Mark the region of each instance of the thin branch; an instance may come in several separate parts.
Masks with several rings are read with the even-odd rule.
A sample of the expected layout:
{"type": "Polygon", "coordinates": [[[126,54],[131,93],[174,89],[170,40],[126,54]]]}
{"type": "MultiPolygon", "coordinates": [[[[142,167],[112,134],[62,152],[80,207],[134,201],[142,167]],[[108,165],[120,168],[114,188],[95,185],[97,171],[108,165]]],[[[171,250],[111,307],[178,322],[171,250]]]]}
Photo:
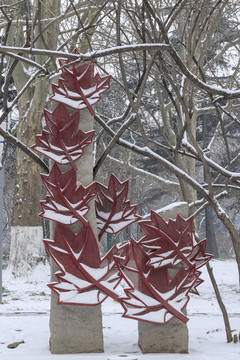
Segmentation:
{"type": "Polygon", "coordinates": [[[128,118],[125,122],[116,133],[107,147],[104,151],[100,158],[97,162],[93,170],[94,177],[95,177],[101,165],[116,143],[117,143],[119,139],[129,126],[135,121],[137,116],[136,114],[132,114],[129,119],[128,118]]]}
{"type": "Polygon", "coordinates": [[[227,339],[228,344],[229,343],[233,341],[233,339],[230,324],[226,308],[221,298],[221,296],[215,279],[213,274],[213,270],[211,266],[210,266],[208,262],[206,265],[207,266],[207,270],[211,280],[214,290],[218,303],[222,312],[224,321],[227,339]]]}
{"type": "Polygon", "coordinates": [[[1,135],[8,141],[12,143],[22,150],[23,151],[37,163],[39,164],[44,171],[48,173],[49,172],[49,168],[48,167],[41,158],[26,145],[19,140],[19,139],[15,137],[9,132],[5,130],[3,130],[0,126],[0,135],[1,135]]]}
{"type": "Polygon", "coordinates": [[[22,56],[15,53],[8,52],[7,54],[6,52],[7,56],[9,56],[13,58],[23,62],[40,69],[41,71],[47,75],[48,73],[47,69],[45,68],[41,65],[35,61],[34,61],[22,56]]]}

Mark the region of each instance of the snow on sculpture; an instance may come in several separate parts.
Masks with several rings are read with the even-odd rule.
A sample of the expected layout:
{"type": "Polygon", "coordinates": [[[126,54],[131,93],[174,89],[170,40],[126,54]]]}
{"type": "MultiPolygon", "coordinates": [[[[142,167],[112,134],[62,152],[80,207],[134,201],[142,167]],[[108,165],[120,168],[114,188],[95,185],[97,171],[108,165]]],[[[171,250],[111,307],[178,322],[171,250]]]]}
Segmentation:
{"type": "Polygon", "coordinates": [[[77,167],[75,163],[82,155],[85,149],[93,140],[94,131],[84,132],[78,128],[81,121],[81,110],[88,109],[91,115],[94,115],[93,105],[99,100],[102,93],[109,89],[110,76],[100,77],[99,74],[94,75],[94,62],[90,61],[75,65],[66,60],[60,60],[63,78],[53,85],[53,94],[51,98],[57,105],[53,112],[45,110],[44,114],[48,131],[43,130],[41,135],[36,135],[36,144],[33,148],[51,159],[53,164],[50,174],[40,175],[48,193],[45,200],[41,202],[42,211],[40,216],[56,222],[54,240],[44,239],[46,249],[59,268],[56,277],[57,281],[48,286],[58,295],[58,304],[87,305],[99,305],[109,296],[120,303],[125,311],[122,316],[152,323],[164,324],[176,317],[185,323],[189,320],[182,311],[188,303],[190,293],[198,294],[197,287],[202,283],[199,268],[207,263],[212,256],[206,253],[206,239],[194,246],[193,241],[193,218],[185,219],[178,215],[175,221],[166,222],[156,213],[152,211],[150,220],[143,221],[137,213],[137,205],[131,205],[127,198],[129,181],[120,182],[115,175],[111,174],[108,186],[95,182],[86,187],[77,184],[77,167]],[[115,234],[136,221],[145,234],[139,241],[132,240],[121,246],[114,246],[102,259],[99,252],[97,240],[86,216],[95,197],[95,202],[99,242],[105,233],[115,234]],[[126,281],[125,295],[120,297],[115,289],[122,279],[126,281]],[[69,225],[77,223],[81,225],[77,233],[73,232],[69,225]]]}
{"type": "Polygon", "coordinates": [[[95,183],[91,184],[87,187],[77,185],[76,173],[73,168],[63,173],[55,162],[49,175],[42,175],[42,180],[49,194],[44,201],[41,201],[42,212],[40,216],[66,225],[70,225],[80,221],[83,225],[88,226],[88,222],[84,216],[86,215],[90,208],[88,203],[96,196],[96,187],[95,183]]]}
{"type": "MultiPolygon", "coordinates": [[[[92,116],[96,114],[95,113],[92,106],[98,102],[101,94],[110,88],[110,75],[102,78],[97,73],[94,77],[94,60],[83,63],[79,66],[71,65],[62,69],[63,78],[59,79],[58,85],[52,85],[53,95],[51,99],[60,103],[60,104],[64,104],[76,110],[82,110],[88,108],[92,116]]],[[[62,66],[66,65],[70,61],[66,60],[60,60],[60,65],[62,66]]]]}

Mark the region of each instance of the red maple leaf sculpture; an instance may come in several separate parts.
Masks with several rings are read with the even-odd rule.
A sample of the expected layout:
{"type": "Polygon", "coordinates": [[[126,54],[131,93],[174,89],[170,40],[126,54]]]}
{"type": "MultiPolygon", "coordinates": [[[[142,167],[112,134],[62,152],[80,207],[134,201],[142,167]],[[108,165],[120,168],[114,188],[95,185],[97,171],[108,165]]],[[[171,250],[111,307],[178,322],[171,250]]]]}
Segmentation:
{"type": "Polygon", "coordinates": [[[99,183],[97,183],[97,199],[96,204],[97,226],[100,231],[99,236],[99,240],[105,232],[108,233],[113,234],[117,233],[123,229],[127,226],[137,221],[142,218],[136,214],[137,209],[137,205],[131,205],[127,198],[128,194],[129,182],[127,181],[121,182],[112,174],[111,174],[108,187],[106,187],[99,183]]]}
{"type": "Polygon", "coordinates": [[[40,202],[43,211],[40,216],[66,225],[70,225],[79,221],[86,226],[88,222],[84,217],[90,208],[88,203],[96,196],[96,185],[94,183],[85,188],[83,185],[77,186],[76,177],[76,172],[72,169],[62,173],[58,166],[57,166],[55,162],[49,175],[41,175],[44,184],[49,194],[46,198],[46,200],[40,202]]]}
{"type": "Polygon", "coordinates": [[[205,253],[206,247],[206,242],[205,240],[194,247],[193,244],[193,218],[191,217],[186,220],[178,215],[175,222],[171,219],[167,222],[158,214],[152,211],[151,214],[151,220],[145,221],[141,221],[139,224],[142,229],[146,234],[140,241],[141,245],[148,250],[149,259],[149,265],[150,265],[156,268],[168,265],[174,266],[183,265],[190,268],[194,266],[198,268],[202,266],[209,261],[213,257],[210,255],[205,253]]]}
{"type": "Polygon", "coordinates": [[[94,131],[85,132],[79,129],[81,122],[81,110],[86,109],[94,116],[93,106],[100,98],[101,94],[109,88],[110,76],[102,77],[94,73],[94,62],[90,61],[79,64],[71,64],[70,60],[60,60],[63,76],[53,88],[53,95],[51,99],[58,103],[54,112],[44,111],[48,131],[44,130],[41,135],[37,135],[35,149],[53,160],[53,165],[49,175],[40,175],[48,193],[45,201],[41,201],[42,212],[40,216],[56,222],[54,240],[43,240],[47,250],[59,268],[56,277],[57,281],[48,286],[58,295],[58,304],[91,305],[98,305],[109,296],[120,303],[124,309],[124,317],[160,324],[164,324],[171,320],[174,316],[184,322],[188,320],[182,311],[188,303],[190,292],[198,294],[197,288],[201,282],[199,268],[211,260],[211,255],[206,254],[206,239],[193,246],[193,218],[184,219],[179,215],[175,221],[166,222],[157,214],[152,211],[150,220],[139,222],[145,236],[137,242],[133,240],[122,246],[115,246],[101,259],[96,238],[90,223],[85,217],[91,206],[96,205],[97,224],[100,240],[105,233],[116,234],[127,226],[142,219],[136,213],[138,205],[131,205],[127,198],[129,185],[128,181],[120,182],[112,173],[107,187],[95,182],[86,187],[77,184],[77,169],[76,162],[82,155],[85,147],[92,143],[94,131]],[[125,296],[119,297],[115,288],[123,278],[126,282],[125,296]],[[73,233],[71,225],[76,223],[78,231],[73,233]]]}
{"type": "Polygon", "coordinates": [[[54,292],[58,294],[58,303],[64,304],[85,305],[98,305],[109,296],[117,300],[118,296],[115,289],[121,279],[115,266],[113,255],[120,254],[124,251],[114,246],[106,255],[102,260],[100,256],[96,239],[90,225],[82,227],[77,234],[73,232],[65,226],[58,224],[55,231],[54,240],[45,240],[45,245],[47,250],[61,271],[56,273],[56,277],[58,282],[48,285],[54,292]]]}
{"type": "MultiPolygon", "coordinates": [[[[87,108],[90,111],[91,115],[96,115],[92,107],[92,106],[98,102],[102,93],[109,89],[110,85],[110,80],[111,76],[100,77],[99,74],[94,75],[94,61],[88,61],[76,66],[74,65],[63,68],[63,75],[64,79],[60,78],[57,85],[53,84],[52,86],[53,92],[51,99],[59,103],[65,104],[65,105],[77,110],[82,110],[87,108]]],[[[68,64],[62,60],[60,63],[62,65],[68,64]]]]}
{"type": "Polygon", "coordinates": [[[124,258],[116,256],[115,259],[119,270],[122,276],[129,286],[125,291],[127,297],[120,298],[119,301],[125,310],[124,317],[131,318],[153,323],[161,324],[166,323],[171,320],[174,316],[184,322],[189,320],[182,312],[189,300],[188,293],[197,280],[197,277],[194,269],[187,269],[181,268],[174,277],[170,280],[168,271],[166,267],[155,269],[148,266],[149,257],[140,245],[136,241],[132,240],[127,253],[124,258]]]}
{"type": "Polygon", "coordinates": [[[209,254],[206,253],[207,241],[205,238],[204,240],[203,240],[195,245],[192,250],[192,251],[188,257],[189,260],[195,265],[196,269],[197,269],[203,266],[209,262],[212,258],[213,256],[209,254]]]}
{"type": "Polygon", "coordinates": [[[32,148],[51,158],[54,161],[61,165],[65,165],[69,163],[75,168],[74,162],[82,156],[84,148],[92,142],[94,131],[90,131],[86,133],[78,129],[79,125],[80,113],[78,110],[71,115],[63,104],[59,104],[52,113],[45,110],[44,115],[49,132],[44,130],[42,131],[42,135],[36,135],[36,144],[32,148]]]}

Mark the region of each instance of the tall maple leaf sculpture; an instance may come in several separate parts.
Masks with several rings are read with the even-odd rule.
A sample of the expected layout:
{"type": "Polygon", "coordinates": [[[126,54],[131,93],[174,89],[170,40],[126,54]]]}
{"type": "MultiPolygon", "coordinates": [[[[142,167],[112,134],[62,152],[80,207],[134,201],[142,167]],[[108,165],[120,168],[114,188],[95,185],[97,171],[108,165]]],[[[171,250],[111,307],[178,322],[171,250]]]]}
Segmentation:
{"type": "Polygon", "coordinates": [[[206,239],[195,245],[193,241],[193,218],[185,219],[178,215],[176,220],[165,221],[156,213],[152,211],[150,220],[142,221],[137,212],[137,205],[132,205],[127,201],[129,181],[120,182],[115,175],[111,174],[108,186],[95,182],[85,187],[77,183],[77,170],[76,161],[84,154],[84,148],[93,142],[94,131],[85,132],[78,129],[81,122],[81,111],[86,109],[94,116],[93,106],[100,98],[102,93],[109,89],[110,76],[101,77],[94,73],[94,61],[88,61],[81,64],[71,64],[69,60],[60,60],[63,77],[54,85],[51,100],[58,104],[52,113],[45,109],[44,114],[48,130],[43,130],[41,135],[36,135],[36,143],[33,148],[51,159],[53,163],[50,173],[41,175],[42,180],[47,192],[46,200],[40,202],[42,210],[40,216],[56,222],[54,240],[44,239],[45,247],[59,269],[56,274],[56,281],[48,286],[58,295],[58,304],[89,305],[99,305],[109,296],[122,305],[125,317],[163,325],[175,317],[186,323],[188,319],[183,311],[189,300],[189,293],[198,294],[197,288],[202,282],[200,268],[211,259],[211,255],[206,254],[206,239]],[[85,217],[93,203],[94,197],[99,240],[107,233],[115,234],[136,221],[145,234],[139,241],[132,240],[122,246],[114,246],[102,259],[100,255],[97,240],[90,223],[85,217]],[[119,296],[116,288],[122,279],[127,285],[124,296],[119,296]],[[79,224],[77,234],[71,228],[73,224],[79,224]]]}

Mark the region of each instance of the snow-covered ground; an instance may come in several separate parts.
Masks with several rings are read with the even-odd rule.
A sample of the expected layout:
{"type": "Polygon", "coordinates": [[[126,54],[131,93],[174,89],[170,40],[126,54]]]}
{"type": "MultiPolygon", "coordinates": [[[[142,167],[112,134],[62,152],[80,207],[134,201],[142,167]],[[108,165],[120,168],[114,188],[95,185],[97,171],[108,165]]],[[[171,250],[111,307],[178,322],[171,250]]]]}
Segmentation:
{"type": "MultiPolygon", "coordinates": [[[[48,344],[49,340],[49,325],[50,291],[46,285],[49,281],[49,267],[41,265],[32,273],[27,276],[19,278],[13,278],[9,270],[3,271],[3,304],[0,304],[0,360],[26,360],[30,359],[43,360],[61,359],[66,360],[107,360],[114,357],[119,359],[158,360],[217,360],[221,359],[232,360],[240,360],[240,342],[227,344],[223,320],[206,270],[202,271],[205,282],[199,287],[200,297],[193,295],[188,306],[189,350],[189,354],[142,354],[138,346],[137,321],[121,318],[122,308],[110,299],[103,304],[103,317],[105,352],[100,354],[52,355],[49,350],[48,344]],[[25,341],[14,349],[8,349],[8,344],[21,341],[25,341]]],[[[238,282],[237,264],[231,260],[219,261],[210,261],[223,298],[228,311],[233,334],[239,334],[240,328],[240,292],[238,282]]]]}

